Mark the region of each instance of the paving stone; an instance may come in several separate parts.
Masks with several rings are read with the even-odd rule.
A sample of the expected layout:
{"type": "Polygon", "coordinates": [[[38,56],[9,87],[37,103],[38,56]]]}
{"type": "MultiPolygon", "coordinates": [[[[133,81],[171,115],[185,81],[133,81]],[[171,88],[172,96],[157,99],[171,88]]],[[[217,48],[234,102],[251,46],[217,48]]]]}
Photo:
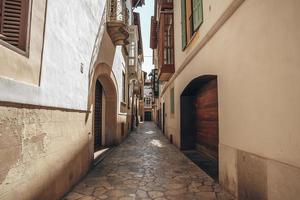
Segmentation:
{"type": "Polygon", "coordinates": [[[160,197],[164,196],[164,193],[163,193],[159,191],[152,191],[148,192],[148,195],[152,198],[154,199],[160,197]]]}
{"type": "Polygon", "coordinates": [[[136,131],[131,133],[128,138],[90,172],[84,180],[76,186],[74,190],[67,195],[64,200],[97,200],[101,199],[112,200],[129,200],[133,199],[138,200],[235,200],[232,196],[227,193],[217,184],[210,177],[187,158],[174,146],[170,143],[156,127],[153,123],[143,123],[136,131]]]}
{"type": "Polygon", "coordinates": [[[210,200],[217,200],[216,195],[214,192],[199,192],[201,193],[197,193],[196,195],[199,199],[210,200]]]}
{"type": "Polygon", "coordinates": [[[99,197],[97,196],[101,196],[105,194],[108,190],[106,188],[102,187],[99,187],[101,188],[97,188],[94,192],[93,195],[99,197]]]}
{"type": "Polygon", "coordinates": [[[148,196],[146,191],[142,190],[137,190],[136,195],[138,196],[136,197],[143,198],[147,198],[148,196]]]}
{"type": "Polygon", "coordinates": [[[108,199],[108,196],[104,195],[101,195],[97,197],[100,199],[108,199]]]}
{"type": "Polygon", "coordinates": [[[69,193],[67,197],[63,198],[63,200],[77,200],[84,196],[84,195],[74,192],[70,192],[72,193],[69,193]]]}

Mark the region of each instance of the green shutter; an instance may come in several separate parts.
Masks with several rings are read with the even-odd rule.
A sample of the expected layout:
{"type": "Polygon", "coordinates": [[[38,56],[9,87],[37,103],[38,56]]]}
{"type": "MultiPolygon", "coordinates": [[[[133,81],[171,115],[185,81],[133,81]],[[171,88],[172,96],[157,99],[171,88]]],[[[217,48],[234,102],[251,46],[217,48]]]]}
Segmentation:
{"type": "Polygon", "coordinates": [[[181,0],[181,15],[182,21],[181,19],[182,29],[182,49],[184,49],[185,48],[187,44],[186,27],[186,0],[181,0]]]}
{"type": "Polygon", "coordinates": [[[196,31],[202,23],[203,21],[203,9],[202,0],[192,0],[193,12],[193,31],[196,31]]]}
{"type": "Polygon", "coordinates": [[[175,109],[174,100],[174,88],[172,88],[170,92],[170,102],[171,108],[170,111],[171,109],[171,114],[174,114],[175,109]]]}

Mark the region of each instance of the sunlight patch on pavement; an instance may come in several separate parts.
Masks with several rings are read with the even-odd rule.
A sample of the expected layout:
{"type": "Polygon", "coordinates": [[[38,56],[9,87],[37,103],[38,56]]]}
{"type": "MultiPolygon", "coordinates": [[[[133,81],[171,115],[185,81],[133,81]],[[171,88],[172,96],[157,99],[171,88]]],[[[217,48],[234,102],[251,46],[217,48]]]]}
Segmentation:
{"type": "Polygon", "coordinates": [[[154,134],[156,132],[152,131],[147,131],[144,133],[149,134],[154,134]]]}
{"type": "Polygon", "coordinates": [[[158,140],[153,139],[150,143],[154,146],[160,147],[161,148],[165,146],[158,140]]]}

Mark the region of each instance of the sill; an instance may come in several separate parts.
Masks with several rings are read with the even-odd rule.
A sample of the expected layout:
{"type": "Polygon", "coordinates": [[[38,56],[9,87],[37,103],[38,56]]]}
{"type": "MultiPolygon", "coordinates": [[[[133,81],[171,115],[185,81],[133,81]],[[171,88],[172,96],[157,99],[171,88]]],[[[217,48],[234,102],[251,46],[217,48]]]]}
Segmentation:
{"type": "Polygon", "coordinates": [[[122,101],[120,103],[122,104],[120,105],[126,107],[127,105],[128,104],[122,101]]]}
{"type": "Polygon", "coordinates": [[[174,113],[170,113],[170,119],[174,119],[175,117],[175,111],[174,113]]]}
{"type": "Polygon", "coordinates": [[[20,49],[6,42],[1,39],[1,36],[4,36],[0,34],[0,44],[5,47],[19,54],[28,58],[29,58],[29,52],[28,50],[26,51],[20,49]]]}
{"type": "Polygon", "coordinates": [[[182,51],[184,52],[185,50],[189,49],[189,48],[195,39],[198,34],[199,34],[199,30],[201,26],[203,23],[203,21],[195,31],[190,39],[187,43],[185,47],[184,47],[182,51]]]}
{"type": "Polygon", "coordinates": [[[187,44],[183,50],[183,52],[187,50],[188,48],[189,50],[189,48],[195,39],[197,34],[198,34],[198,31],[197,31],[192,35],[191,39],[187,42],[187,44]]]}

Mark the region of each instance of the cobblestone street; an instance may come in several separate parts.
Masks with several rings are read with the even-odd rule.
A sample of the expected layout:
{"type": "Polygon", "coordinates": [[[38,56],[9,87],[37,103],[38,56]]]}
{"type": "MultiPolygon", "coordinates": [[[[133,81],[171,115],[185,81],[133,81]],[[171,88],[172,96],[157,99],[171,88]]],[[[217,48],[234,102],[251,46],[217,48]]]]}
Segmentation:
{"type": "Polygon", "coordinates": [[[96,200],[100,199],[119,200],[129,200],[133,199],[140,200],[152,199],[159,200],[214,200],[226,200],[233,199],[229,195],[222,191],[218,185],[206,174],[179,151],[175,146],[171,145],[153,123],[143,123],[136,132],[132,132],[129,137],[89,173],[63,200],[96,200]]]}

